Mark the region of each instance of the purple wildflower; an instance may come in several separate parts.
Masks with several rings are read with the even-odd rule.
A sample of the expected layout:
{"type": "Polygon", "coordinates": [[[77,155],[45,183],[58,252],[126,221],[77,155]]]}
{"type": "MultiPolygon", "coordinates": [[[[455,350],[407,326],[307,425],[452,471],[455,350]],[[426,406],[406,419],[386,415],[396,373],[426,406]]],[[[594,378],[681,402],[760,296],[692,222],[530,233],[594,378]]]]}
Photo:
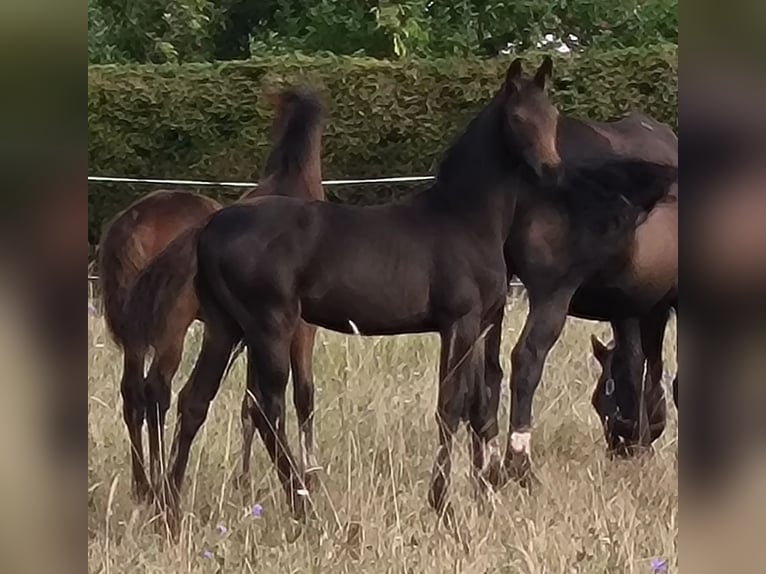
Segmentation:
{"type": "Polygon", "coordinates": [[[214,553],[209,550],[204,550],[202,554],[202,556],[206,559],[213,559],[214,557],[214,553]]]}
{"type": "Polygon", "coordinates": [[[263,508],[261,504],[257,503],[252,507],[251,511],[251,515],[256,518],[261,517],[261,516],[263,512],[263,508]]]}
{"type": "Polygon", "coordinates": [[[224,535],[228,532],[228,530],[226,526],[222,524],[219,524],[217,527],[217,532],[218,530],[219,534],[224,535]]]}
{"type": "Polygon", "coordinates": [[[652,573],[666,573],[668,569],[668,563],[667,559],[659,558],[652,558],[651,563],[652,573]]]}

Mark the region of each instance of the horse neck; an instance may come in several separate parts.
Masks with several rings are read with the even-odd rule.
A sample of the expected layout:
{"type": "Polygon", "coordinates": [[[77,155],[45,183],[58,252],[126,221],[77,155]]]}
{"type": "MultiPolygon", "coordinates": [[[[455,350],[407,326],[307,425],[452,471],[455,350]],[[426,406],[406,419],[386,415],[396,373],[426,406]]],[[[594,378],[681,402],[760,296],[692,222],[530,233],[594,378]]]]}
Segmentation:
{"type": "Polygon", "coordinates": [[[504,242],[509,234],[513,220],[518,192],[524,181],[522,173],[524,163],[521,154],[507,144],[506,140],[499,140],[488,145],[471,145],[470,139],[459,149],[454,151],[460,154],[460,160],[447,164],[441,169],[431,195],[432,205],[442,211],[449,211],[454,218],[462,221],[476,231],[477,235],[490,238],[494,241],[504,242]]]}

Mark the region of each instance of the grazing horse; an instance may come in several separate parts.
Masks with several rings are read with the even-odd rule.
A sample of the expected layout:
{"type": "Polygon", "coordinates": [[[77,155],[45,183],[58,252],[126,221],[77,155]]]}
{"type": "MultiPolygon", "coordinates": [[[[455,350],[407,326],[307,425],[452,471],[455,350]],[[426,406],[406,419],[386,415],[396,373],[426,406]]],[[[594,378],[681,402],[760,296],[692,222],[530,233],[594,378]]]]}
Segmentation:
{"type": "MultiPolygon", "coordinates": [[[[641,334],[634,331],[631,335],[622,337],[621,347],[629,344],[628,349],[621,348],[618,353],[615,340],[606,345],[595,335],[591,336],[592,352],[601,369],[590,402],[601,420],[609,452],[614,454],[629,455],[634,451],[635,443],[630,440],[640,436],[640,431],[636,426],[642,422],[635,415],[629,419],[624,418],[623,410],[627,401],[623,397],[626,389],[630,392],[633,387],[618,378],[615,360],[627,360],[620,357],[643,357],[641,334]]],[[[660,437],[665,428],[666,418],[664,391],[661,384],[651,385],[644,390],[647,420],[642,424],[648,424],[649,435],[648,439],[651,443],[660,437]]],[[[677,376],[672,383],[673,402],[678,406],[677,376]]],[[[633,394],[629,394],[634,410],[640,407],[633,394]]]]}
{"type": "MultiPolygon", "coordinates": [[[[124,416],[131,442],[133,493],[142,500],[151,494],[150,484],[145,475],[141,432],[144,418],[148,421],[151,486],[159,486],[164,448],[162,439],[165,415],[170,403],[170,386],[179,364],[186,332],[195,318],[199,319],[199,304],[192,285],[194,268],[189,267],[183,275],[176,298],[166,309],[169,314],[167,320],[157,321],[152,316],[135,314],[133,307],[145,308],[156,295],[154,284],[163,280],[157,274],[163,262],[176,260],[190,231],[204,224],[210,216],[222,207],[219,203],[207,197],[183,191],[157,191],[137,201],[117,216],[106,228],[100,246],[100,275],[107,324],[114,340],[123,348],[124,364],[121,386],[124,416]],[[144,359],[150,346],[155,350],[148,376],[144,379],[144,359]]],[[[268,194],[284,194],[323,200],[320,157],[322,114],[321,105],[314,94],[298,89],[289,89],[275,97],[276,113],[272,128],[273,148],[267,159],[261,184],[243,195],[242,201],[268,194]]],[[[313,385],[311,361],[315,328],[303,324],[296,334],[291,353],[295,402],[308,450],[312,445],[311,414],[313,407],[313,385]]],[[[247,475],[253,431],[249,416],[243,419],[243,475],[247,475]]],[[[249,399],[245,396],[242,409],[248,411],[249,399]]]]}
{"type": "MultiPolygon", "coordinates": [[[[475,475],[500,464],[495,448],[486,466],[485,449],[497,435],[497,390],[484,384],[484,335],[505,300],[508,285],[503,247],[518,219],[536,249],[553,224],[566,216],[564,243],[574,245],[581,256],[570,259],[568,276],[583,275],[579,268],[610,259],[614,247],[632,235],[636,218],[664,195],[676,169],[645,162],[617,161],[560,172],[560,161],[555,148],[556,111],[542,92],[549,67],[543,66],[532,79],[522,77],[519,59],[509,67],[503,87],[446,153],[433,186],[398,203],[366,208],[271,196],[220,210],[197,234],[197,291],[206,327],[202,350],[192,375],[178,397],[179,416],[170,457],[167,500],[171,526],[177,528],[179,499],[191,445],[217,392],[231,351],[241,339],[248,348],[248,388],[258,404],[252,413],[295,515],[305,515],[306,491],[286,439],[284,403],[290,338],[300,319],[338,332],[377,335],[436,332],[441,336],[437,409],[439,444],[428,497],[431,506],[448,519],[454,514],[446,498],[451,472],[453,437],[462,421],[472,428],[472,461],[475,475]],[[528,205],[538,206],[534,215],[528,205]]],[[[543,246],[531,259],[545,263],[549,249],[543,246]]]]}
{"type": "MultiPolygon", "coordinates": [[[[604,426],[605,436],[610,450],[629,454],[635,445],[648,446],[663,433],[666,420],[666,402],[662,384],[663,368],[662,353],[665,330],[671,310],[677,310],[678,286],[678,216],[677,185],[667,201],[658,203],[636,231],[634,240],[621,267],[609,270],[593,279],[573,305],[575,314],[590,318],[583,310],[605,307],[612,322],[616,346],[610,350],[597,340],[593,340],[594,354],[604,370],[604,376],[596,386],[592,402],[604,426]],[[605,386],[610,379],[613,384],[605,386]]],[[[677,405],[676,386],[674,382],[674,399],[677,405]]]]}
{"type": "MultiPolygon", "coordinates": [[[[666,416],[665,398],[661,383],[663,372],[662,349],[665,330],[670,311],[677,308],[677,287],[678,251],[677,228],[678,209],[677,202],[662,202],[648,215],[647,219],[637,230],[629,261],[622,269],[600,274],[579,290],[574,299],[570,314],[580,317],[611,321],[617,347],[607,354],[605,345],[593,341],[597,358],[603,367],[608,359],[608,370],[596,386],[592,401],[604,425],[607,442],[611,450],[628,446],[635,442],[646,445],[659,437],[664,429],[666,416]],[[644,357],[647,363],[646,388],[642,391],[646,408],[640,408],[644,357]],[[610,393],[605,393],[605,383],[611,378],[610,393]]],[[[559,124],[559,150],[564,161],[579,159],[592,153],[615,154],[625,157],[633,157],[678,166],[678,139],[670,127],[642,114],[633,113],[624,119],[610,123],[585,122],[564,116],[559,124]]],[[[672,196],[678,197],[675,186],[672,196]]],[[[674,383],[674,397],[677,401],[674,383]]]]}

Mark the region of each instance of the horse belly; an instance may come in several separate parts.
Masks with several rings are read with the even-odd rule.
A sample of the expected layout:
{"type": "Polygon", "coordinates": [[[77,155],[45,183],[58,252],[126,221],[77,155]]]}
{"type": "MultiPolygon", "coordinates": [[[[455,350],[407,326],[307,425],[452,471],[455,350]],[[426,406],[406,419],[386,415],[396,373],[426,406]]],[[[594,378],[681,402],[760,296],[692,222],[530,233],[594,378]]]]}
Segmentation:
{"type": "Polygon", "coordinates": [[[330,284],[316,285],[301,297],[302,317],[308,322],[332,330],[345,333],[358,333],[368,335],[383,335],[425,332],[433,330],[430,318],[427,289],[407,284],[406,280],[386,282],[381,281],[371,282],[352,281],[341,276],[330,284]]]}

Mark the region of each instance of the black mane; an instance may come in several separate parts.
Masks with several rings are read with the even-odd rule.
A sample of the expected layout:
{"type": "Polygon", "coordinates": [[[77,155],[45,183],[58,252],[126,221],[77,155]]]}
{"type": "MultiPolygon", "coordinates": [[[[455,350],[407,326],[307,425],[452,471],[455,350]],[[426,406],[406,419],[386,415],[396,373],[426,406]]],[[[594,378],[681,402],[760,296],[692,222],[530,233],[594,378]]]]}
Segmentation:
{"type": "Polygon", "coordinates": [[[312,151],[312,141],[311,134],[318,128],[323,116],[323,107],[318,96],[310,90],[299,88],[289,88],[280,94],[279,98],[280,102],[279,113],[287,114],[282,121],[281,131],[267,158],[264,169],[264,178],[277,174],[286,175],[300,172],[307,161],[312,151]]]}
{"type": "MultiPolygon", "coordinates": [[[[503,112],[499,99],[496,98],[474,118],[446,151],[438,167],[434,184],[423,193],[433,197],[435,203],[464,207],[476,201],[476,195],[506,180],[514,174],[525,173],[525,164],[518,150],[514,149],[503,129],[503,112]]],[[[528,167],[529,177],[533,177],[533,171],[528,167]]]]}
{"type": "Polygon", "coordinates": [[[600,162],[592,161],[566,166],[563,180],[558,186],[549,186],[544,190],[552,201],[562,206],[574,224],[595,232],[607,233],[626,224],[633,225],[636,217],[651,210],[659,202],[669,197],[672,184],[678,181],[678,167],[635,159],[615,158],[600,162]]]}

